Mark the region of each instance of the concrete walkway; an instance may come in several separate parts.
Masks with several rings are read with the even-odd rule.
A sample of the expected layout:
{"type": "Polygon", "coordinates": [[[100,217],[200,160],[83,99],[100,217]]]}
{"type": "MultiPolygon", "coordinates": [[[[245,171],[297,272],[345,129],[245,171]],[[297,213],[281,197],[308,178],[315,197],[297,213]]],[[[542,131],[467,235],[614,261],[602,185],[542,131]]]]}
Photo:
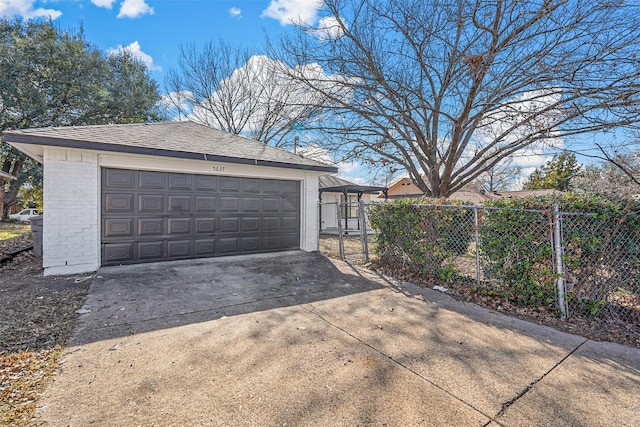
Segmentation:
{"type": "Polygon", "coordinates": [[[640,350],[607,343],[595,342],[509,317],[454,300],[438,292],[409,285],[394,285],[372,274],[320,256],[296,252],[283,256],[197,261],[102,269],[93,283],[86,305],[92,312],[83,316],[72,344],[64,354],[62,368],[40,402],[37,414],[49,425],[167,426],[184,425],[238,426],[499,426],[640,426],[640,350]]]}

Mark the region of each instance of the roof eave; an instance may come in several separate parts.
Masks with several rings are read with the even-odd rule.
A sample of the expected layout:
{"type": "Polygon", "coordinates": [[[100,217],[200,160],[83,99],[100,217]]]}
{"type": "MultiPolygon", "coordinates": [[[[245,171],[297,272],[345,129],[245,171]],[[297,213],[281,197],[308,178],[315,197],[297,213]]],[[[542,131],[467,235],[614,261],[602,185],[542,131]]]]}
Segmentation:
{"type": "Polygon", "coordinates": [[[51,146],[66,148],[72,148],[133,154],[151,155],[156,156],[230,163],[304,170],[320,172],[337,173],[339,168],[331,166],[309,165],[254,159],[189,152],[130,146],[87,141],[58,138],[42,137],[6,132],[4,135],[5,141],[9,143],[51,146]]]}
{"type": "Polygon", "coordinates": [[[353,193],[372,194],[376,194],[382,191],[386,191],[387,189],[386,187],[368,186],[345,185],[343,186],[338,186],[321,188],[319,189],[320,193],[327,192],[344,192],[353,193]]]}

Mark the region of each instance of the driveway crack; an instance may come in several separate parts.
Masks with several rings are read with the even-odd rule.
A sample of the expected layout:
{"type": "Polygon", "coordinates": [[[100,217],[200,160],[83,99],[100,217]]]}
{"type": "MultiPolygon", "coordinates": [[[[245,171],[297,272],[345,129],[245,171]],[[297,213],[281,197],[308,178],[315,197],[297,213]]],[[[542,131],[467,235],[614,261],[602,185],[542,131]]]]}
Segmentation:
{"type": "Polygon", "coordinates": [[[590,340],[586,339],[577,346],[540,377],[530,383],[522,390],[518,393],[511,399],[504,403],[503,404],[501,410],[496,414],[494,418],[497,419],[501,417],[506,411],[510,407],[524,396],[531,390],[541,381],[548,375],[552,372],[586,343],[590,340]]]}
{"type": "Polygon", "coordinates": [[[314,309],[313,304],[304,304],[299,306],[317,317],[331,326],[337,329],[390,361],[394,364],[406,370],[454,399],[487,418],[487,422],[482,426],[484,427],[489,425],[493,422],[501,426],[498,420],[485,412],[440,386],[418,372],[368,343],[341,327],[331,322],[314,309]]]}

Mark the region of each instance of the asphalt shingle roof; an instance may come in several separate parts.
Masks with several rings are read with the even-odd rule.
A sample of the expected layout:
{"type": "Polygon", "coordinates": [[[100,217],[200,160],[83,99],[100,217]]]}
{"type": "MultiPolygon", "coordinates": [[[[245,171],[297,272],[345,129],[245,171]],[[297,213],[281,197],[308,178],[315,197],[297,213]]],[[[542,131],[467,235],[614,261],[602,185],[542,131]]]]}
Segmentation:
{"type": "Polygon", "coordinates": [[[195,159],[291,168],[331,172],[337,172],[337,168],[311,159],[307,159],[293,153],[266,145],[240,136],[231,134],[189,121],[142,124],[119,124],[84,126],[57,127],[8,131],[4,133],[6,142],[78,148],[195,159]]]}
{"type": "Polygon", "coordinates": [[[323,188],[343,186],[352,186],[357,185],[353,183],[333,175],[327,175],[319,177],[319,188],[323,188]]]}

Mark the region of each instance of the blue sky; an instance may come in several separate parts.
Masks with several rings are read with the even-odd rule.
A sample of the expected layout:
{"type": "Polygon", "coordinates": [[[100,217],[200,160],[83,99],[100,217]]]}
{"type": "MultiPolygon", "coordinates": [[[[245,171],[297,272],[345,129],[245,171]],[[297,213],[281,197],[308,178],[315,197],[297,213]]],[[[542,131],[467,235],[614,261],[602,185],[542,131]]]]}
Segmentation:
{"type": "Polygon", "coordinates": [[[127,47],[145,62],[162,88],[165,74],[168,70],[175,68],[180,45],[191,43],[202,45],[208,41],[221,39],[230,42],[259,47],[264,43],[264,34],[277,35],[286,30],[292,19],[300,18],[312,24],[318,20],[315,0],[45,0],[0,0],[0,17],[8,18],[19,16],[25,19],[50,17],[63,29],[84,27],[86,39],[104,51],[127,47]]]}
{"type": "MultiPolygon", "coordinates": [[[[82,25],[87,40],[105,52],[126,48],[146,64],[163,92],[165,75],[168,71],[177,67],[180,46],[191,43],[201,46],[208,42],[223,39],[227,42],[260,49],[265,43],[265,33],[274,38],[291,28],[291,21],[300,21],[312,25],[319,24],[318,0],[41,0],[0,0],[0,18],[11,18],[34,19],[51,18],[62,29],[79,29],[82,25]]],[[[355,163],[342,162],[338,165],[342,176],[353,181],[362,183],[367,181],[361,166],[355,163]]]]}
{"type": "MultiPolygon", "coordinates": [[[[20,17],[24,19],[50,18],[63,29],[77,29],[83,27],[87,40],[105,52],[126,48],[146,64],[163,92],[165,76],[170,69],[176,69],[180,46],[191,43],[201,46],[208,42],[222,39],[227,42],[254,47],[259,51],[265,40],[265,33],[274,38],[288,30],[292,20],[300,20],[311,25],[318,25],[320,18],[317,7],[319,0],[0,0],[0,18],[20,17]]],[[[523,168],[526,176],[535,168],[551,157],[543,152],[525,152],[517,161],[523,168]]],[[[361,183],[367,181],[362,166],[354,163],[340,163],[341,175],[347,179],[361,183]]],[[[585,157],[578,160],[589,162],[585,157]]],[[[587,140],[594,136],[586,135],[587,140]]]]}

